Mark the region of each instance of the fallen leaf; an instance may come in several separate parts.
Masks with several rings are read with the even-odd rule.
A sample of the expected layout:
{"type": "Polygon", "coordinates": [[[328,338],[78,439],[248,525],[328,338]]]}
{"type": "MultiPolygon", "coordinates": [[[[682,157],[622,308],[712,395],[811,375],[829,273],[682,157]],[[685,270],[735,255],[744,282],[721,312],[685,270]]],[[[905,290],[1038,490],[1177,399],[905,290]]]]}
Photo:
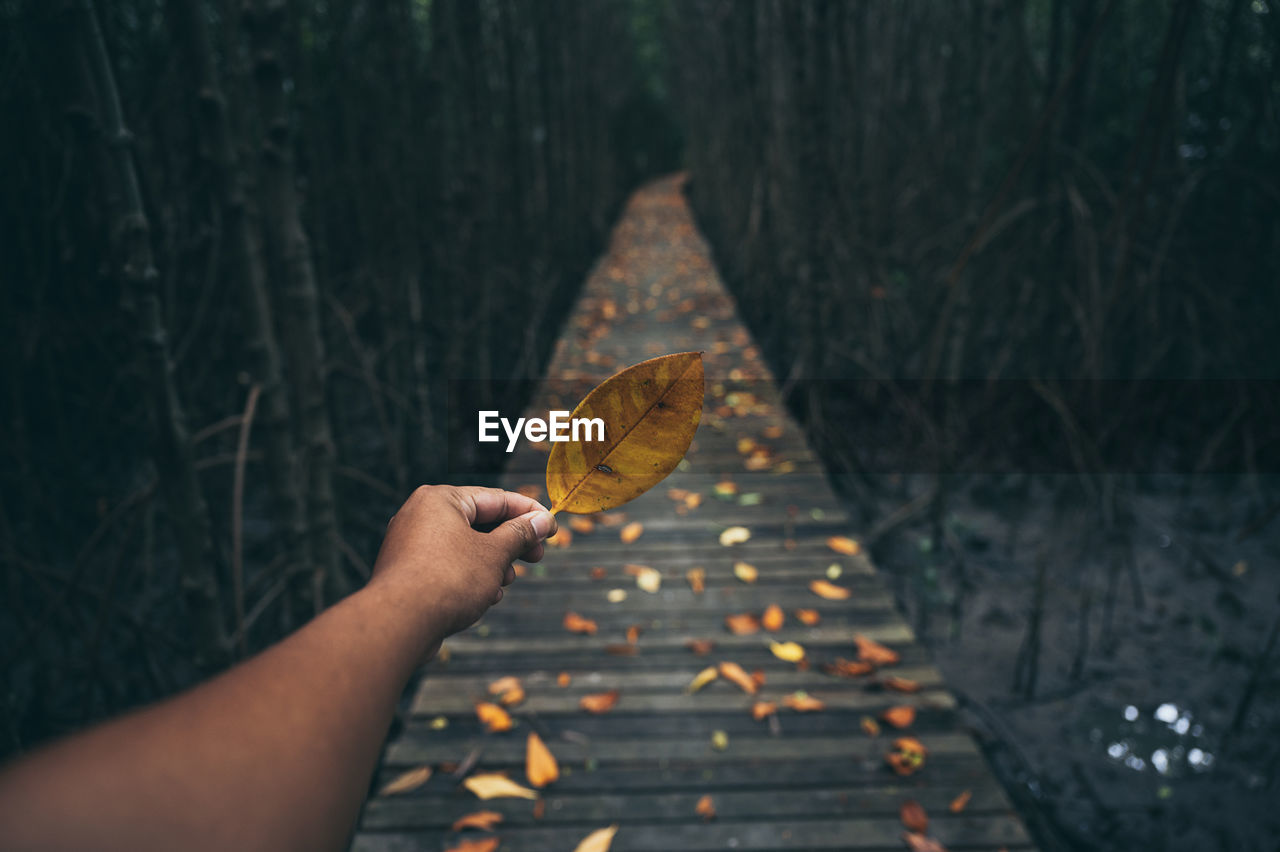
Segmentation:
{"type": "Polygon", "coordinates": [[[616,604],[621,603],[627,599],[628,594],[625,589],[617,588],[608,591],[606,595],[606,600],[610,603],[616,604]]]}
{"type": "Polygon", "coordinates": [[[761,616],[761,624],[764,629],[771,632],[777,632],[784,626],[785,618],[782,608],[775,604],[770,604],[761,616]]]}
{"type": "Polygon", "coordinates": [[[685,498],[683,502],[685,507],[690,510],[698,508],[701,504],[703,497],[702,493],[690,493],[685,498]]]}
{"type": "Polygon", "coordinates": [[[559,548],[566,548],[570,546],[572,542],[573,536],[571,529],[566,526],[564,527],[559,527],[554,535],[545,540],[547,546],[559,548]]]}
{"type": "Polygon", "coordinates": [[[807,626],[813,626],[819,623],[820,619],[820,615],[818,611],[813,609],[797,609],[794,614],[801,623],[807,626]]]}
{"type": "Polygon", "coordinates": [[[743,582],[748,584],[755,583],[758,577],[758,571],[753,565],[739,561],[734,564],[733,569],[735,576],[743,582]]]}
{"type": "Polygon", "coordinates": [[[491,733],[497,733],[509,730],[513,727],[513,722],[508,712],[499,705],[487,702],[480,702],[475,705],[475,711],[478,718],[485,726],[487,731],[491,733]]]}
{"type": "Polygon", "coordinates": [[[623,567],[625,572],[635,577],[636,585],[642,590],[652,594],[659,591],[662,580],[661,571],[648,566],[630,564],[623,567]]]}
{"type": "Polygon", "coordinates": [[[730,632],[736,635],[748,635],[758,632],[760,628],[760,622],[754,615],[743,613],[745,614],[730,615],[725,618],[726,625],[730,632]]]}
{"type": "Polygon", "coordinates": [[[715,484],[713,488],[714,493],[717,497],[726,498],[735,495],[738,491],[737,484],[729,480],[725,480],[715,484]]]}
{"type": "Polygon", "coordinates": [[[609,712],[618,702],[620,695],[619,690],[611,690],[607,692],[583,695],[579,702],[581,708],[593,714],[601,714],[609,712]]]}
{"type": "Polygon", "coordinates": [[[686,499],[690,492],[686,489],[680,488],[670,488],[667,492],[667,497],[677,503],[681,503],[686,499]]]}
{"type": "Polygon", "coordinates": [[[829,548],[834,551],[846,555],[855,555],[860,552],[860,544],[855,540],[845,536],[832,536],[827,539],[826,543],[829,548]]]}
{"type": "Polygon", "coordinates": [[[712,797],[709,795],[703,795],[696,804],[695,809],[695,813],[707,821],[715,819],[716,815],[716,811],[712,797]]]}
{"type": "Polygon", "coordinates": [[[604,646],[605,653],[617,656],[635,656],[638,652],[637,646],[627,643],[615,643],[604,646]]]}
{"type": "Polygon", "coordinates": [[[719,751],[723,751],[727,749],[729,744],[729,735],[724,730],[716,730],[712,732],[710,744],[713,749],[719,751]]]}
{"type": "Polygon", "coordinates": [[[459,832],[465,829],[470,828],[486,831],[492,830],[493,826],[503,820],[503,814],[493,811],[480,811],[465,815],[454,822],[451,827],[452,831],[459,832]]]}
{"type": "Polygon", "coordinates": [[[427,765],[406,771],[395,777],[378,791],[378,795],[393,795],[411,791],[422,786],[432,776],[432,768],[427,765]]]}
{"type": "Polygon", "coordinates": [[[500,838],[496,837],[470,840],[463,840],[456,845],[448,848],[444,852],[495,852],[498,848],[500,844],[500,838]]]}
{"type": "Polygon", "coordinates": [[[595,621],[581,616],[573,612],[566,612],[563,621],[564,628],[569,632],[590,635],[595,635],[598,631],[598,626],[595,621]]]}
{"type": "Polygon", "coordinates": [[[895,728],[901,729],[909,727],[915,721],[916,711],[914,707],[904,705],[891,707],[883,712],[879,717],[884,721],[895,728]]]}
{"type": "Polygon", "coordinates": [[[880,679],[880,683],[883,687],[897,692],[910,693],[918,692],[921,688],[919,683],[911,679],[895,676],[887,676],[880,679]]]}
{"type": "Polygon", "coordinates": [[[743,437],[738,439],[736,447],[737,451],[740,455],[749,455],[757,446],[755,441],[748,437],[743,437]]]}
{"type": "Polygon", "coordinates": [[[745,527],[739,526],[733,526],[727,528],[719,534],[719,541],[722,546],[730,546],[744,543],[750,539],[751,535],[750,530],[745,527]]]}
{"type": "Polygon", "coordinates": [[[849,589],[837,586],[826,580],[819,579],[813,581],[809,584],[809,588],[817,595],[828,600],[845,600],[851,597],[852,593],[849,589]]]}
{"type": "Polygon", "coordinates": [[[541,788],[559,779],[559,768],[556,759],[540,737],[536,732],[530,731],[527,739],[526,758],[526,776],[530,784],[536,788],[541,788]]]}
{"type": "Polygon", "coordinates": [[[799,712],[810,712],[821,711],[825,709],[825,704],[821,701],[810,696],[801,690],[783,697],[782,703],[786,706],[799,712]]]}
{"type": "Polygon", "coordinates": [[[911,775],[922,767],[927,753],[922,744],[913,737],[895,739],[890,752],[885,755],[885,759],[895,773],[901,776],[911,775]]]}
{"type": "Polygon", "coordinates": [[[616,507],[640,495],[666,477],[679,463],[691,443],[701,417],[704,388],[702,356],[698,351],[656,357],[623,370],[593,389],[572,412],[570,420],[599,419],[604,423],[605,440],[555,442],[548,459],[546,480],[553,510],[584,514],[616,507]]]}
{"type": "Polygon", "coordinates": [[[691,639],[686,641],[685,646],[692,652],[697,655],[705,655],[711,652],[715,647],[715,641],[707,639],[691,639]]]}
{"type": "Polygon", "coordinates": [[[532,811],[532,816],[534,820],[542,820],[545,814],[546,799],[538,799],[534,804],[532,811]]]}
{"type": "Polygon", "coordinates": [[[918,833],[904,832],[902,837],[911,852],[947,852],[946,848],[940,844],[937,840],[918,833]]]}
{"type": "Polygon", "coordinates": [[[557,685],[562,688],[567,687],[570,685],[572,678],[570,673],[566,671],[561,671],[557,677],[557,685]]]}
{"type": "Polygon", "coordinates": [[[761,721],[777,712],[777,706],[775,702],[757,701],[752,705],[752,718],[756,721],[761,721]]]}
{"type": "Polygon", "coordinates": [[[497,773],[474,775],[464,780],[463,785],[480,799],[485,800],[496,798],[521,798],[533,800],[538,798],[538,792],[515,783],[505,776],[497,773]]]}
{"type": "Polygon", "coordinates": [[[686,688],[686,692],[691,694],[696,692],[715,679],[719,676],[718,667],[711,666],[704,669],[697,674],[686,688]]]}
{"type": "Polygon", "coordinates": [[[525,700],[526,694],[522,686],[518,684],[515,687],[505,692],[499,697],[499,701],[503,706],[508,707],[513,706],[525,700]]]}
{"type": "Polygon", "coordinates": [[[627,628],[626,635],[626,640],[629,645],[637,645],[641,630],[641,625],[632,625],[627,628]]]}
{"type": "Polygon", "coordinates": [[[758,690],[758,686],[752,677],[736,662],[724,661],[719,664],[718,669],[721,676],[732,682],[745,692],[749,694],[755,694],[758,690]]]}
{"type": "Polygon", "coordinates": [[[971,790],[966,789],[953,799],[949,805],[949,811],[954,814],[958,814],[965,810],[972,796],[971,790]]]}
{"type": "Polygon", "coordinates": [[[836,658],[833,662],[822,665],[823,671],[838,676],[849,677],[863,676],[876,670],[872,664],[860,661],[850,661],[843,658],[836,658]]]}
{"type": "Polygon", "coordinates": [[[774,656],[786,662],[796,663],[805,658],[806,653],[804,647],[795,642],[770,642],[770,649],[774,656]]]}
{"type": "Polygon", "coordinates": [[[593,516],[598,523],[606,527],[612,527],[619,526],[625,523],[627,518],[627,513],[623,512],[613,513],[601,512],[593,516]]]}
{"type": "Polygon", "coordinates": [[[643,533],[644,527],[641,522],[636,521],[628,524],[620,530],[619,537],[623,543],[628,544],[635,542],[643,533]]]}
{"type": "Polygon", "coordinates": [[[589,575],[592,580],[599,580],[604,579],[607,575],[607,570],[602,567],[592,567],[590,570],[589,575]]]}
{"type": "Polygon", "coordinates": [[[689,570],[686,575],[693,594],[702,594],[705,589],[705,581],[706,573],[703,568],[700,567],[689,570]]]}
{"type": "Polygon", "coordinates": [[[858,659],[877,666],[881,666],[897,664],[900,660],[899,654],[891,649],[861,634],[855,634],[854,639],[858,649],[858,659]]]}
{"type": "Polygon", "coordinates": [[[763,688],[766,681],[766,676],[763,669],[758,668],[751,671],[751,678],[758,689],[763,688]]]}
{"type": "Polygon", "coordinates": [[[585,535],[594,531],[595,523],[590,518],[582,517],[574,517],[569,520],[569,527],[576,533],[585,535]]]}
{"type": "Polygon", "coordinates": [[[520,679],[514,676],[505,676],[493,681],[488,685],[488,690],[491,695],[499,695],[521,687],[520,679]]]}
{"type": "Polygon", "coordinates": [[[864,733],[870,737],[875,737],[880,735],[881,729],[878,723],[871,716],[863,716],[860,721],[860,725],[864,733]]]}
{"type": "Polygon", "coordinates": [[[926,833],[928,828],[928,817],[923,807],[916,800],[907,800],[900,805],[900,819],[904,827],[910,831],[922,834],[926,833]]]}
{"type": "Polygon", "coordinates": [[[583,839],[575,848],[573,852],[608,852],[611,846],[614,837],[618,830],[618,824],[596,830],[583,839]]]}

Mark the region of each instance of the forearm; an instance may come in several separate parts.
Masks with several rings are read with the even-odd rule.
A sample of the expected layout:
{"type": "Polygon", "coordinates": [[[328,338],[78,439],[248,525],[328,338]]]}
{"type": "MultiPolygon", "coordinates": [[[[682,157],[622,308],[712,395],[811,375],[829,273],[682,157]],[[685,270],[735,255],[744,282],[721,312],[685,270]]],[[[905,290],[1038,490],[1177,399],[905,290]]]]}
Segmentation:
{"type": "Polygon", "coordinates": [[[294,635],[241,666],[186,694],[56,745],[0,775],[0,845],[5,848],[332,849],[342,843],[361,802],[400,691],[425,650],[442,639],[419,595],[390,583],[375,583],[330,609],[294,635]]]}

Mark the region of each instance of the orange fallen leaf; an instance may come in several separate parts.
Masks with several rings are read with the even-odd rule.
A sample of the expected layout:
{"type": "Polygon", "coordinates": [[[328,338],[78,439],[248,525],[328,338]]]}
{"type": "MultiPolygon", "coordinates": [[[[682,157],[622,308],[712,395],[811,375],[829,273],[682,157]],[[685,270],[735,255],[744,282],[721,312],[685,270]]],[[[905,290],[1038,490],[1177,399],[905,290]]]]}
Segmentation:
{"type": "Polygon", "coordinates": [[[466,788],[479,798],[485,800],[495,798],[523,798],[533,800],[538,799],[538,793],[513,782],[504,775],[496,773],[487,773],[469,777],[462,783],[466,788]]]}
{"type": "Polygon", "coordinates": [[[599,580],[604,579],[607,575],[607,570],[602,567],[592,567],[590,570],[589,575],[592,580],[599,580]]]}
{"type": "Polygon", "coordinates": [[[729,480],[724,480],[715,484],[713,488],[715,494],[719,497],[730,497],[738,493],[738,489],[737,484],[729,480]]]}
{"type": "Polygon", "coordinates": [[[606,654],[617,656],[635,656],[638,652],[638,646],[627,643],[613,643],[605,645],[604,650],[606,654]]]}
{"type": "Polygon", "coordinates": [[[884,721],[893,727],[900,729],[908,727],[915,721],[916,711],[914,707],[904,705],[891,707],[883,712],[880,717],[884,721]]]}
{"type": "Polygon", "coordinates": [[[707,639],[691,639],[686,641],[685,646],[692,652],[697,655],[705,655],[711,652],[715,647],[715,641],[707,639]]]}
{"type": "Polygon", "coordinates": [[[569,672],[565,671],[561,671],[557,677],[557,685],[562,688],[567,687],[570,685],[572,678],[569,672]]]}
{"type": "Polygon", "coordinates": [[[966,789],[952,800],[949,806],[949,811],[954,814],[963,812],[968,805],[972,795],[971,790],[966,789]]]}
{"type": "Polygon", "coordinates": [[[764,687],[766,680],[766,676],[764,670],[756,667],[751,673],[751,677],[757,688],[759,689],[764,687]]]}
{"type": "Polygon", "coordinates": [[[609,852],[614,836],[618,830],[618,824],[596,830],[583,839],[575,848],[573,852],[609,852]]]}
{"type": "Polygon", "coordinates": [[[802,691],[799,691],[786,696],[782,699],[782,703],[786,706],[799,712],[810,712],[821,711],[825,709],[825,704],[821,701],[813,697],[802,691]]]}
{"type": "Polygon", "coordinates": [[[594,515],[595,520],[603,526],[608,527],[620,526],[626,522],[627,516],[627,512],[620,512],[614,513],[602,512],[594,515]]]}
{"type": "Polygon", "coordinates": [[[513,727],[513,722],[508,712],[499,705],[487,702],[480,702],[475,705],[475,711],[478,718],[485,726],[487,731],[491,733],[497,733],[509,730],[513,727]]]}
{"type": "Polygon", "coordinates": [[[775,715],[777,711],[777,706],[775,702],[757,701],[752,705],[752,718],[756,721],[761,721],[771,715],[775,715]]]}
{"type": "Polygon", "coordinates": [[[641,631],[641,625],[632,625],[627,628],[626,635],[627,643],[633,645],[637,644],[641,631]]]}
{"type": "Polygon", "coordinates": [[[503,814],[493,811],[480,811],[465,815],[454,822],[451,827],[452,831],[459,832],[465,829],[470,828],[486,831],[492,830],[493,826],[503,820],[503,814]]]}
{"type": "Polygon", "coordinates": [[[432,776],[432,768],[428,766],[423,766],[407,771],[395,777],[378,791],[378,795],[393,795],[411,791],[422,786],[432,776]]]}
{"type": "Polygon", "coordinates": [[[620,695],[619,690],[611,690],[607,692],[583,695],[579,702],[581,708],[593,714],[601,714],[609,712],[618,702],[620,695]]]}
{"type": "MultiPolygon", "coordinates": [[[[626,368],[596,387],[573,409],[571,420],[601,420],[606,440],[576,440],[554,443],[547,463],[546,482],[553,510],[584,514],[612,508],[639,496],[665,478],[679,463],[691,443],[701,418],[704,390],[702,355],[698,351],[657,357],[626,368]]],[[[588,428],[586,438],[592,438],[595,430],[588,428]]]]}
{"type": "Polygon", "coordinates": [[[519,678],[514,676],[505,676],[492,681],[488,686],[488,690],[491,695],[499,695],[520,687],[521,683],[519,678]]]}
{"type": "Polygon", "coordinates": [[[785,617],[782,608],[775,604],[770,604],[761,616],[761,624],[764,629],[771,632],[776,632],[782,628],[785,621],[785,617]]]}
{"type": "Polygon", "coordinates": [[[681,503],[686,499],[690,492],[686,489],[680,488],[670,488],[667,492],[667,497],[677,503],[681,503]]]}
{"type": "Polygon", "coordinates": [[[928,817],[923,807],[916,800],[907,800],[900,805],[900,819],[904,827],[910,831],[922,834],[926,833],[928,828],[928,817]]]}
{"type": "Polygon", "coordinates": [[[872,664],[860,661],[850,661],[843,658],[837,658],[832,662],[821,666],[826,673],[844,677],[854,677],[869,674],[875,670],[872,664]]]}
{"type": "Polygon", "coordinates": [[[623,543],[628,544],[635,542],[643,533],[644,527],[642,523],[637,521],[628,524],[620,530],[619,537],[623,543]]]}
{"type": "Polygon", "coordinates": [[[883,666],[897,664],[900,660],[899,653],[861,634],[855,634],[854,639],[858,649],[858,659],[876,666],[883,666]]]}
{"type": "Polygon", "coordinates": [[[568,632],[590,635],[595,635],[598,631],[598,626],[595,621],[581,616],[573,612],[567,612],[564,617],[563,622],[564,627],[568,632]]]}
{"type": "Polygon", "coordinates": [[[498,848],[500,844],[500,838],[495,837],[470,840],[464,840],[453,846],[445,850],[445,852],[495,852],[498,848]]]}
{"type": "Polygon", "coordinates": [[[505,692],[499,697],[499,701],[503,706],[508,707],[513,706],[521,702],[526,698],[526,694],[522,686],[518,684],[515,687],[505,692]]]}
{"type": "Polygon", "coordinates": [[[860,544],[855,540],[845,536],[832,536],[827,539],[826,543],[829,548],[834,551],[846,555],[856,555],[860,550],[860,544]]]}
{"type": "Polygon", "coordinates": [[[589,534],[594,531],[595,523],[589,518],[579,516],[575,516],[569,520],[569,526],[575,533],[582,534],[589,534]]]}
{"type": "Polygon", "coordinates": [[[739,561],[734,563],[733,570],[734,574],[740,581],[750,584],[755,583],[758,577],[758,570],[751,564],[739,561]]]}
{"type": "Polygon", "coordinates": [[[871,716],[863,716],[860,721],[860,725],[864,733],[870,737],[875,737],[880,735],[881,729],[878,723],[871,716]]]}
{"type": "Polygon", "coordinates": [[[754,615],[743,613],[745,614],[730,615],[725,618],[726,625],[730,632],[736,635],[746,635],[758,632],[760,628],[760,622],[754,615]]]}
{"type": "Polygon", "coordinates": [[[824,579],[820,579],[810,582],[809,587],[813,593],[827,600],[846,600],[850,598],[852,593],[849,589],[838,586],[824,579]]]}
{"type": "Polygon", "coordinates": [[[690,493],[685,498],[683,502],[686,509],[692,510],[698,508],[701,504],[703,497],[702,493],[690,493]]]}
{"type": "Polygon", "coordinates": [[[691,569],[687,572],[687,578],[693,594],[702,594],[705,589],[705,581],[706,573],[704,569],[700,567],[691,569]]]}
{"type": "Polygon", "coordinates": [[[719,665],[718,669],[721,676],[732,682],[745,692],[749,694],[755,694],[759,687],[751,676],[737,663],[723,660],[719,665]]]}
{"type": "Polygon", "coordinates": [[[804,647],[795,642],[770,642],[770,649],[774,656],[784,661],[789,662],[796,663],[804,659],[806,653],[804,647]]]}
{"type": "Polygon", "coordinates": [[[705,820],[710,821],[716,817],[716,811],[712,797],[709,795],[703,795],[698,801],[695,807],[695,813],[700,816],[705,820]]]}
{"type": "Polygon", "coordinates": [[[901,776],[911,775],[923,766],[927,752],[923,745],[915,738],[908,737],[894,740],[891,751],[885,755],[886,762],[890,765],[894,772],[901,776]]]}
{"type": "Polygon", "coordinates": [[[546,546],[561,548],[566,548],[571,545],[573,537],[573,533],[569,527],[565,526],[560,526],[556,533],[545,541],[546,546]]]}
{"type": "Polygon", "coordinates": [[[538,799],[534,804],[532,811],[532,816],[534,820],[542,820],[545,814],[546,799],[538,799]]]}
{"type": "Polygon", "coordinates": [[[559,768],[556,759],[540,737],[536,732],[531,731],[527,737],[526,760],[526,776],[530,784],[536,788],[541,788],[559,779],[559,768]]]}
{"type": "Polygon", "coordinates": [[[807,626],[813,626],[819,623],[820,619],[820,615],[817,610],[811,609],[804,608],[795,610],[795,616],[801,623],[807,626]]]}
{"type": "Polygon", "coordinates": [[[911,679],[895,676],[888,676],[881,678],[880,683],[883,687],[897,692],[910,693],[918,692],[921,688],[919,683],[911,679]]]}

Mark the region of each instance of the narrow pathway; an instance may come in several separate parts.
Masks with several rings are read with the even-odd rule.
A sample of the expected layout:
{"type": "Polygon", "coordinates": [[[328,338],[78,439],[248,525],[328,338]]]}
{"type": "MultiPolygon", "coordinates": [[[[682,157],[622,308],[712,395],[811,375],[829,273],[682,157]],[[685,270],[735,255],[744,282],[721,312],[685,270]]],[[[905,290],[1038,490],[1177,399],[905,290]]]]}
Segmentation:
{"type": "MultiPolygon", "coordinates": [[[[1029,849],[1032,841],[956,713],[954,700],[866,557],[832,550],[829,537],[856,536],[796,425],[781,407],[774,384],[718,276],[680,192],[680,178],[667,178],[634,195],[565,329],[531,416],[572,406],[584,391],[622,367],[661,353],[704,350],[708,394],[699,433],[681,468],[648,494],[587,524],[581,519],[539,566],[530,567],[483,623],[447,643],[447,657],[432,664],[417,689],[411,719],[386,747],[378,788],[410,769],[430,765],[433,777],[415,790],[370,799],[353,850],[449,850],[463,841],[498,836],[501,850],[572,850],[592,830],[617,824],[614,852],[698,850],[908,849],[899,810],[912,799],[929,815],[927,835],[951,850],[1029,849]],[[528,731],[537,731],[559,760],[562,776],[533,800],[510,798],[481,801],[459,785],[458,771],[503,772],[525,785],[525,744],[528,731]],[[474,713],[475,702],[492,700],[487,685],[505,675],[519,677],[527,697],[510,708],[515,728],[487,734],[474,713]],[[901,660],[856,677],[827,673],[836,659],[858,660],[857,636],[884,644],[901,660]],[[723,676],[690,693],[695,675],[724,661],[764,680],[754,696],[723,676]],[[885,760],[900,737],[914,737],[927,751],[917,772],[899,776],[885,760]],[[760,616],[775,604],[785,619],[777,632],[733,633],[726,616],[760,616]],[[493,834],[450,830],[457,818],[484,809],[503,814],[493,834]],[[799,666],[773,655],[770,641],[800,643],[808,657],[799,666]],[[616,706],[600,715],[582,709],[581,698],[617,690],[616,706]],[[913,707],[915,720],[899,731],[880,718],[891,707],[913,707]],[[595,635],[570,633],[563,624],[566,611],[596,622],[595,635]],[[657,570],[662,584],[654,593],[638,587],[639,565],[657,570]],[[823,598],[810,588],[816,580],[850,591],[845,600],[823,598]],[[722,532],[743,526],[750,539],[722,545],[722,532]],[[776,704],[776,713],[756,720],[751,710],[758,700],[776,704]],[[639,538],[624,544],[620,531],[636,521],[643,525],[639,538]],[[822,709],[800,712],[783,701],[820,701],[822,709]],[[736,562],[755,568],[754,583],[739,578],[736,562]],[[693,590],[689,572],[701,570],[704,591],[693,590]],[[968,792],[967,804],[953,814],[951,805],[968,792]],[[698,812],[707,796],[715,818],[698,812]]],[[[516,452],[505,485],[544,497],[545,453],[526,445],[516,452]]]]}

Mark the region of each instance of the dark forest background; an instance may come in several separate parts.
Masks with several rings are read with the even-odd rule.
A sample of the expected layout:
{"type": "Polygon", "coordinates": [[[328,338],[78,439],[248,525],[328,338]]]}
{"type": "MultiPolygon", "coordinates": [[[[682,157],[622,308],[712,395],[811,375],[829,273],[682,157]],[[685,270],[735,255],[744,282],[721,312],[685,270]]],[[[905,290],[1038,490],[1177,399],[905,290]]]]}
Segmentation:
{"type": "MultiPolygon", "coordinates": [[[[885,563],[911,551],[900,589],[921,633],[952,630],[977,577],[957,515],[975,500],[1018,523],[1071,514],[1058,536],[1078,539],[1065,575],[1096,562],[1096,589],[1063,605],[1063,689],[1088,681],[1090,653],[1111,643],[1116,590],[1130,588],[1135,611],[1157,610],[1133,528],[1153,493],[1274,559],[1280,446],[1280,7],[1272,0],[878,0],[327,0],[0,0],[0,407],[1,756],[177,689],[271,642],[362,581],[388,518],[414,483],[446,479],[449,379],[463,379],[467,405],[519,410],[628,191],[647,178],[684,167],[700,228],[787,396],[885,563]]],[[[1223,713],[1234,729],[1246,726],[1276,645],[1275,591],[1241,593],[1228,557],[1193,542],[1186,560],[1238,601],[1214,618],[1243,624],[1248,638],[1223,642],[1232,694],[1223,713]]],[[[1034,559],[1019,552],[1003,582],[1024,629],[1012,692],[1034,700],[1041,645],[1050,642],[1044,543],[1034,559]]],[[[1248,748],[1273,788],[1280,750],[1259,740],[1248,748]]]]}

